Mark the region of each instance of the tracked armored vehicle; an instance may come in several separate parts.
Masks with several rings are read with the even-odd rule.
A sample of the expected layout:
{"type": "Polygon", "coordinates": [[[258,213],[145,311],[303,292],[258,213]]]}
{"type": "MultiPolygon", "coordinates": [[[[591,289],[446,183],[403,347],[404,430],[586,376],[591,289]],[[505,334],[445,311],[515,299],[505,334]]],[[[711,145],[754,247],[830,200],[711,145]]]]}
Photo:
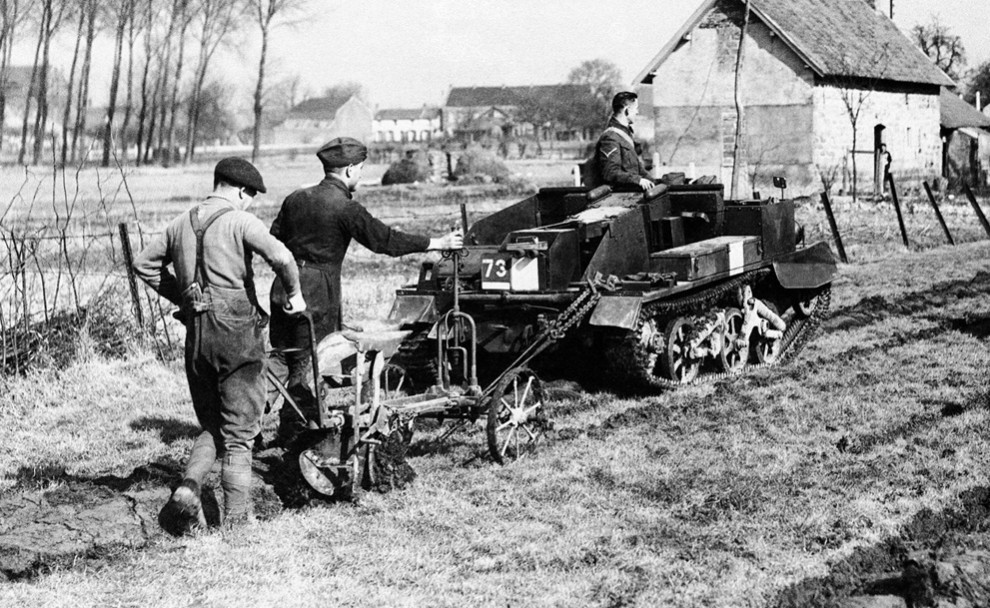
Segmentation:
{"type": "Polygon", "coordinates": [[[398,290],[389,320],[399,328],[378,332],[341,332],[316,345],[311,328],[313,387],[344,374],[343,361],[353,359],[354,402],[336,405],[320,397],[318,418],[306,422],[313,431],[294,460],[310,489],[324,496],[349,497],[360,488],[378,486],[397,470],[416,419],[430,417],[456,423],[442,437],[463,424],[484,420],[489,454],[494,462],[503,463],[525,456],[554,427],[537,370],[550,364],[583,380],[595,380],[615,388],[651,391],[742,371],[748,366],[771,366],[799,349],[827,310],[836,264],[825,242],[806,246],[790,200],[725,201],[720,184],[699,183],[683,185],[662,184],[645,193],[581,188],[547,188],[468,227],[463,205],[466,249],[444,254],[440,262],[423,264],[417,283],[398,290]],[[381,464],[382,453],[399,457],[381,464]]]}
{"type": "Polygon", "coordinates": [[[423,264],[417,283],[398,290],[389,320],[413,331],[391,362],[420,383],[432,384],[437,374],[460,373],[456,351],[437,369],[435,323],[454,305],[470,316],[476,328],[478,377],[492,379],[523,352],[536,368],[550,364],[587,374],[589,370],[608,386],[653,390],[776,363],[797,351],[827,309],[836,266],[827,243],[805,244],[792,199],[724,200],[721,183],[660,184],[648,192],[572,187],[543,188],[536,194],[472,224],[466,233],[462,254],[423,264]],[[536,359],[526,349],[540,336],[542,355],[536,359]]]}

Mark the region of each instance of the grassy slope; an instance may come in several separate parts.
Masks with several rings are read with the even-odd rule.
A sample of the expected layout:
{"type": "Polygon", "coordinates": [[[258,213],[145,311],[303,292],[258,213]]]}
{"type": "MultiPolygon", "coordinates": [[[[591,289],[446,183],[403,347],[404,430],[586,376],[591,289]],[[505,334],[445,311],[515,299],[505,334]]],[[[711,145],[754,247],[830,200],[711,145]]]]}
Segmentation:
{"type": "MultiPolygon", "coordinates": [[[[943,510],[965,488],[987,484],[986,345],[965,330],[965,321],[990,317],[989,283],[979,280],[966,290],[944,282],[972,280],[990,253],[987,242],[909,253],[893,245],[888,221],[875,221],[879,244],[849,247],[856,264],[843,267],[835,286],[833,330],[817,339],[788,367],[638,401],[597,394],[558,404],[560,437],[529,460],[498,469],[481,457],[485,443],[480,430],[461,433],[440,448],[418,437],[417,482],[407,491],[366,498],[361,504],[292,512],[226,536],[216,533],[180,541],[164,539],[156,550],[126,555],[122,562],[97,572],[59,571],[32,583],[0,586],[0,605],[104,606],[271,605],[671,605],[760,606],[786,584],[827,571],[827,562],[892,533],[922,507],[943,510]]],[[[126,362],[87,361],[55,377],[35,377],[10,383],[0,417],[10,439],[0,446],[0,472],[5,480],[42,477],[55,466],[85,477],[112,472],[121,474],[154,458],[183,456],[192,419],[180,368],[136,357],[126,362]]],[[[382,311],[391,287],[378,280],[353,282],[351,310],[382,311]]],[[[839,219],[851,230],[871,231],[871,220],[849,213],[839,219]]],[[[389,261],[385,280],[408,275],[409,267],[389,261]]],[[[354,273],[375,262],[357,259],[354,273]]]]}

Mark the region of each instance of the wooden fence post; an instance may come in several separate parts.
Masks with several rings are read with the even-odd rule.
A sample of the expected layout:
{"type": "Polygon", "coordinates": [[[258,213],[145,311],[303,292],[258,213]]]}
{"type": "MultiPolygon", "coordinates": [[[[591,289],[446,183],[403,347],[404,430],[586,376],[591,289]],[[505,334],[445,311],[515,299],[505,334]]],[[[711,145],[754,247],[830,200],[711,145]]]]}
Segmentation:
{"type": "Polygon", "coordinates": [[[954,240],[939,208],[932,191],[927,181],[923,181],[923,185],[938,220],[944,232],[948,242],[951,245],[955,245],[954,240]]]}
{"type": "Polygon", "coordinates": [[[848,263],[848,259],[845,251],[829,199],[827,192],[821,192],[821,199],[824,206],[829,224],[836,244],[840,259],[844,263],[848,263]]]}
{"type": "Polygon", "coordinates": [[[118,226],[120,234],[123,255],[128,278],[129,286],[135,313],[135,317],[139,327],[144,329],[143,314],[135,276],[133,268],[133,256],[130,243],[127,223],[121,222],[118,226]]]}
{"type": "Polygon", "coordinates": [[[892,202],[895,209],[903,243],[906,248],[909,248],[909,243],[896,189],[894,180],[892,174],[887,174],[887,180],[890,187],[892,202]]]}
{"type": "Polygon", "coordinates": [[[974,195],[968,184],[963,184],[964,191],[976,214],[988,237],[990,237],[990,224],[982,210],[978,204],[974,195]]]}

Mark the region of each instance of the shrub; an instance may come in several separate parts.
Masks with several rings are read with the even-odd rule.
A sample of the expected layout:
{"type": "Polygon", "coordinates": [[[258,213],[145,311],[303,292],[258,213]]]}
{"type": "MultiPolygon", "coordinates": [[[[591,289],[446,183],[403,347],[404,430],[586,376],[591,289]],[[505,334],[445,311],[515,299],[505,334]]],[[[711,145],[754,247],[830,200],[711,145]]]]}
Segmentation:
{"type": "Polygon", "coordinates": [[[506,166],[493,152],[477,147],[467,149],[458,159],[455,170],[455,177],[459,180],[469,180],[483,183],[490,182],[500,183],[509,180],[510,172],[506,166]]]}
{"type": "Polygon", "coordinates": [[[431,176],[431,169],[427,163],[420,161],[415,158],[405,158],[391,164],[385,173],[382,178],[382,185],[403,184],[428,181],[431,176]]]}

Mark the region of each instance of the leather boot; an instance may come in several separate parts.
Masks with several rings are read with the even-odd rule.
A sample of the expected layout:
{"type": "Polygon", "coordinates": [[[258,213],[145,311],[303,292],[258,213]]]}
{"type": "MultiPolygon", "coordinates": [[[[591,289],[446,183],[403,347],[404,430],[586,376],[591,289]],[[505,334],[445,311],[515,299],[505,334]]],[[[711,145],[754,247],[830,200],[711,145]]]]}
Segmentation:
{"type": "Polygon", "coordinates": [[[252,476],[252,462],[253,456],[250,450],[231,450],[226,453],[222,461],[221,483],[224,494],[224,526],[228,527],[238,525],[253,520],[253,506],[250,492],[252,476]]]}
{"type": "Polygon", "coordinates": [[[167,532],[175,536],[181,536],[190,534],[197,529],[205,529],[207,524],[200,497],[200,486],[195,480],[184,479],[172,494],[169,500],[159,513],[158,521],[161,527],[167,532]]]}

